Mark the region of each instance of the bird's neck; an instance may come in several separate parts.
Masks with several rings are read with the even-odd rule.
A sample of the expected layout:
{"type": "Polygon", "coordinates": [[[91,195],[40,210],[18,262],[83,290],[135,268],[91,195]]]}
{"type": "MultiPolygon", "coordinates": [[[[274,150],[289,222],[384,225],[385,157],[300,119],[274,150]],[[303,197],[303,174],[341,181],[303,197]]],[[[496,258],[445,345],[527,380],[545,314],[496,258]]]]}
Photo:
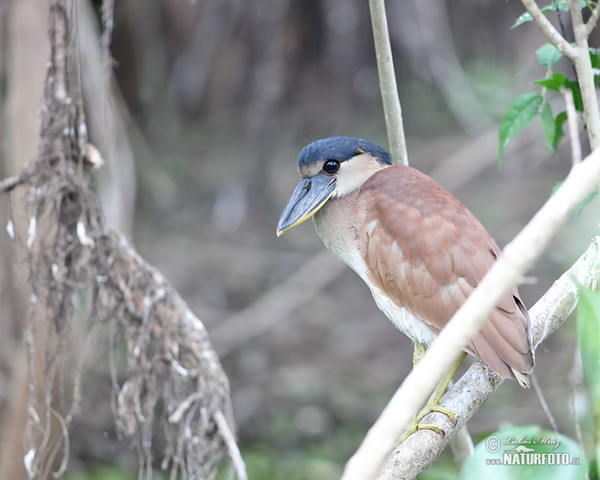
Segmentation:
{"type": "Polygon", "coordinates": [[[313,217],[317,233],[327,248],[340,258],[364,279],[366,275],[366,266],[361,254],[360,247],[359,229],[366,217],[366,210],[359,200],[358,195],[359,191],[355,190],[341,198],[334,198],[328,201],[313,217]]]}

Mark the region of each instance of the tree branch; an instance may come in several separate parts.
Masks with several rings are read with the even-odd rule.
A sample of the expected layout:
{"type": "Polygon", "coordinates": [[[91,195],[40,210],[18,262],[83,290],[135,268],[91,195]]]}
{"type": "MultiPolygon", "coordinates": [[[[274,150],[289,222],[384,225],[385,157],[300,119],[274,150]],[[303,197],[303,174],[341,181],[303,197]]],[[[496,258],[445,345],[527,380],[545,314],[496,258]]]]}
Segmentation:
{"type": "MultiPolygon", "coordinates": [[[[500,384],[500,379],[481,363],[481,361],[473,364],[455,385],[445,394],[439,404],[457,413],[457,423],[450,422],[447,416],[435,413],[427,416],[423,422],[437,426],[446,432],[443,436],[428,430],[421,430],[412,435],[397,448],[388,459],[378,480],[407,479],[413,478],[428,468],[441,453],[452,438],[480,407],[485,400],[490,397],[500,384]]],[[[586,251],[551,287],[530,310],[534,343],[536,348],[567,319],[576,306],[578,299],[578,291],[573,279],[579,284],[592,288],[600,283],[600,237],[596,237],[586,251]]]]}
{"type": "Polygon", "coordinates": [[[600,16],[600,10],[598,7],[598,3],[594,4],[594,8],[590,17],[585,25],[586,31],[586,35],[588,38],[592,31],[595,27],[600,16]]]}
{"type": "Polygon", "coordinates": [[[584,108],[583,114],[591,150],[597,149],[600,145],[600,110],[598,104],[594,79],[594,75],[589,54],[589,47],[588,38],[600,14],[597,6],[592,12],[592,16],[586,25],[583,20],[581,8],[578,0],[569,0],[569,8],[571,15],[576,46],[572,46],[554,27],[540,9],[535,0],[522,0],[523,4],[545,36],[558,48],[560,52],[572,62],[575,68],[583,102],[584,108]]]}
{"type": "Polygon", "coordinates": [[[589,53],[589,47],[588,38],[589,34],[588,29],[583,21],[581,8],[578,0],[569,0],[569,7],[572,19],[576,45],[576,54],[571,60],[575,68],[581,93],[582,100],[584,107],[583,115],[586,125],[588,137],[591,149],[594,150],[600,146],[600,112],[598,104],[594,79],[594,74],[589,53]]]}
{"type": "Polygon", "coordinates": [[[569,139],[571,148],[571,153],[572,165],[581,162],[582,153],[581,150],[581,143],[579,137],[579,132],[577,122],[578,118],[574,104],[573,95],[571,89],[561,88],[560,92],[563,96],[565,101],[567,116],[567,123],[569,135],[569,139]]]}
{"type": "Polygon", "coordinates": [[[576,56],[576,51],[574,47],[570,45],[555,27],[550,22],[546,17],[537,4],[535,0],[522,0],[523,4],[534,20],[542,31],[550,41],[564,56],[573,61],[576,56]]]}
{"type": "Polygon", "coordinates": [[[393,163],[408,165],[408,157],[404,132],[401,106],[398,94],[389,34],[388,29],[384,0],[369,0],[369,5],[371,17],[381,92],[387,133],[393,163]]]}
{"type": "Polygon", "coordinates": [[[18,186],[26,182],[28,178],[26,174],[21,174],[6,178],[0,181],[0,193],[8,193],[18,186]]]}
{"type": "Polygon", "coordinates": [[[536,258],[540,255],[551,238],[568,219],[575,209],[600,184],[600,149],[593,152],[582,162],[574,166],[561,187],[545,204],[526,226],[504,250],[503,254],[433,343],[423,358],[410,373],[366,436],[358,450],[348,462],[342,480],[374,478],[379,470],[384,460],[396,445],[443,375],[457,359],[463,349],[478,332],[497,303],[519,280],[536,258]]]}

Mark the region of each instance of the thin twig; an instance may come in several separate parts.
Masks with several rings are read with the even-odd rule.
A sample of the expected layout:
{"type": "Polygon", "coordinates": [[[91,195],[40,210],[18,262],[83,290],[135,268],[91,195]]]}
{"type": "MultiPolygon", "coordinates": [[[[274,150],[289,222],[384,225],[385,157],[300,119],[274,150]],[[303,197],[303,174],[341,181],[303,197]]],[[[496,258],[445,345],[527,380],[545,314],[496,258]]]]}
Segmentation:
{"type": "Polygon", "coordinates": [[[552,413],[538,381],[537,377],[534,372],[531,376],[531,382],[537,395],[540,402],[541,407],[545,414],[553,430],[557,435],[559,432],[555,417],[552,413]]]}
{"type": "Polygon", "coordinates": [[[473,441],[469,433],[466,425],[459,430],[449,443],[453,456],[455,462],[460,470],[474,450],[474,446],[473,441]]]}
{"type": "MultiPolygon", "coordinates": [[[[50,411],[58,423],[60,427],[62,436],[64,443],[64,449],[63,454],[60,465],[57,471],[51,473],[54,478],[61,478],[66,470],[70,453],[70,448],[69,435],[66,421],[65,421],[61,415],[52,408],[50,408],[50,411]]],[[[57,442],[57,446],[60,446],[59,442],[57,442]]]]}
{"type": "Polygon", "coordinates": [[[375,47],[384,114],[391,155],[393,163],[408,165],[408,159],[401,107],[399,99],[387,22],[384,0],[369,0],[369,4],[375,47]]]}
{"type": "Polygon", "coordinates": [[[586,34],[589,38],[589,36],[595,27],[600,16],[600,8],[598,8],[598,4],[596,3],[593,8],[592,13],[585,25],[586,29],[586,34]]]}
{"type": "Polygon", "coordinates": [[[244,462],[229,423],[221,410],[217,410],[214,415],[214,420],[218,427],[222,437],[228,449],[230,458],[239,480],[248,480],[248,478],[244,462]]]}
{"type": "Polygon", "coordinates": [[[479,331],[487,319],[490,312],[526,271],[543,251],[550,240],[559,229],[570,217],[575,208],[595,189],[600,181],[600,149],[589,155],[585,161],[575,165],[559,190],[545,204],[527,225],[504,250],[502,255],[475,290],[438,336],[421,360],[407,377],[377,421],[371,428],[356,453],[347,463],[343,480],[374,478],[384,460],[406,432],[408,427],[443,375],[457,359],[463,349],[479,331]]]}
{"type": "Polygon", "coordinates": [[[561,92],[565,100],[567,116],[567,121],[570,143],[572,164],[574,165],[580,162],[582,157],[581,146],[577,121],[577,115],[574,103],[572,91],[569,89],[561,88],[561,92]]]}
{"type": "Polygon", "coordinates": [[[583,114],[590,146],[592,150],[600,147],[600,109],[599,109],[593,70],[589,53],[589,45],[588,38],[589,34],[583,20],[581,8],[578,0],[569,0],[569,8],[571,15],[576,45],[576,54],[572,61],[575,68],[580,89],[582,100],[584,107],[583,114]]]}
{"type": "Polygon", "coordinates": [[[30,176],[26,173],[6,178],[0,181],[0,193],[8,193],[14,189],[15,187],[19,186],[27,181],[29,177],[30,176]]]}
{"type": "Polygon", "coordinates": [[[535,0],[522,0],[523,4],[534,20],[542,31],[554,46],[566,57],[573,62],[577,54],[575,48],[569,44],[566,40],[555,28],[546,17],[537,4],[535,0]]]}

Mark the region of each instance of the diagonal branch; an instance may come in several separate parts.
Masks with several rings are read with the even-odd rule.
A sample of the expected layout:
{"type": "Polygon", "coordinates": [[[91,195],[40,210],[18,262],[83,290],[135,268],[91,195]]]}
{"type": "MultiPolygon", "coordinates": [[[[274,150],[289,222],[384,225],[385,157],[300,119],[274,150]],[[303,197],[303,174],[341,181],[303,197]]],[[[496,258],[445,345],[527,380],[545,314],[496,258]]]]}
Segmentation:
{"type": "MultiPolygon", "coordinates": [[[[412,435],[398,447],[388,459],[378,480],[407,479],[413,478],[428,468],[442,452],[450,440],[492,394],[501,383],[500,379],[477,361],[443,397],[440,404],[456,413],[457,423],[451,423],[447,416],[435,413],[427,416],[425,423],[436,425],[444,431],[445,435],[439,435],[429,430],[421,430],[412,435]]],[[[578,291],[574,279],[579,284],[592,288],[600,283],[600,237],[596,237],[586,251],[551,287],[530,310],[534,343],[536,347],[561,326],[577,305],[578,291]]]]}
{"type": "Polygon", "coordinates": [[[535,0],[522,0],[523,4],[534,20],[542,31],[554,46],[566,57],[573,62],[577,54],[576,50],[558,31],[546,17],[537,4],[535,0]]]}
{"type": "Polygon", "coordinates": [[[600,150],[596,150],[582,162],[575,165],[559,190],[545,204],[527,225],[504,250],[502,255],[480,284],[439,335],[422,359],[408,376],[370,430],[357,451],[348,462],[342,480],[374,478],[385,459],[398,442],[443,375],[456,360],[461,351],[478,332],[497,303],[524,274],[562,225],[568,220],[575,209],[600,183],[600,150]]]}

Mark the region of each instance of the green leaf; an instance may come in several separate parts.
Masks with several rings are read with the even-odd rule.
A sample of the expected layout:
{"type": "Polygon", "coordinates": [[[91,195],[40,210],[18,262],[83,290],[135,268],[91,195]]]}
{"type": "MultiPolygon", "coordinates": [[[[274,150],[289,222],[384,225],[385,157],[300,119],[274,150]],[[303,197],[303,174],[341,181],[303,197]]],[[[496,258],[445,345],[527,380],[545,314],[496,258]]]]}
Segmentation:
{"type": "MultiPolygon", "coordinates": [[[[541,10],[543,13],[547,13],[556,11],[568,11],[569,9],[567,0],[553,0],[552,4],[542,7],[541,10]]],[[[527,12],[519,16],[511,28],[511,30],[522,24],[527,22],[532,21],[531,15],[527,12]]],[[[579,0],[580,8],[583,9],[588,5],[586,0],[579,0]]]]}
{"type": "MultiPolygon", "coordinates": [[[[517,18],[516,22],[510,28],[513,29],[522,24],[533,20],[531,16],[527,11],[517,18]]],[[[556,9],[562,10],[562,6],[559,8],[554,5],[554,1],[553,4],[542,7],[541,10],[544,13],[552,12],[558,10],[556,9]]],[[[566,4],[566,0],[564,3],[566,4]]],[[[568,11],[568,5],[567,8],[568,11]]],[[[557,2],[560,3],[562,2],[557,2]]]]}
{"type": "Polygon", "coordinates": [[[572,91],[573,95],[574,106],[577,111],[583,112],[583,104],[580,90],[579,85],[576,81],[566,80],[565,79],[564,86],[572,91]]]}
{"type": "Polygon", "coordinates": [[[579,299],[577,325],[577,331],[578,343],[583,366],[584,376],[590,391],[593,404],[593,415],[595,427],[595,444],[596,470],[600,462],[600,292],[590,290],[582,286],[579,286],[579,299]]]}
{"type": "Polygon", "coordinates": [[[556,131],[555,122],[551,107],[549,103],[544,102],[540,110],[540,117],[545,141],[548,147],[556,152],[555,145],[555,141],[556,131]]]}
{"type": "Polygon", "coordinates": [[[557,91],[564,86],[567,81],[563,73],[558,72],[552,74],[551,77],[533,82],[538,85],[542,86],[550,90],[557,91]]]}
{"type": "Polygon", "coordinates": [[[590,47],[589,50],[590,58],[592,66],[592,68],[596,69],[600,68],[600,60],[599,56],[600,52],[598,48],[594,48],[590,47]]]}
{"type": "Polygon", "coordinates": [[[536,50],[536,54],[539,61],[541,65],[547,68],[550,68],[558,62],[562,56],[560,52],[553,44],[548,43],[541,46],[541,47],[536,50]]]}
{"type": "Polygon", "coordinates": [[[537,93],[528,93],[520,96],[512,102],[505,114],[499,129],[498,167],[501,163],[502,154],[511,139],[515,136],[522,130],[534,119],[543,100],[541,95],[537,93]]]}
{"type": "Polygon", "coordinates": [[[459,479],[464,480],[478,480],[484,478],[488,480],[515,480],[519,479],[540,480],[579,480],[586,477],[586,465],[584,453],[576,441],[561,434],[535,426],[522,426],[505,428],[490,435],[476,446],[473,453],[468,459],[461,472],[459,479]],[[542,457],[545,461],[542,465],[542,457]]]}
{"type": "Polygon", "coordinates": [[[589,47],[590,60],[592,65],[592,69],[594,76],[594,82],[596,87],[600,87],[600,49],[596,48],[589,47]]]}
{"type": "Polygon", "coordinates": [[[556,152],[560,141],[565,135],[563,128],[564,123],[567,119],[567,114],[565,110],[556,116],[554,122],[555,120],[555,131],[554,144],[551,148],[556,152]]]}
{"type": "Polygon", "coordinates": [[[532,21],[532,15],[527,12],[525,12],[518,17],[515,22],[511,27],[511,29],[513,29],[522,24],[528,22],[532,21]]]}
{"type": "Polygon", "coordinates": [[[511,29],[513,29],[522,24],[527,22],[532,21],[532,16],[527,12],[525,12],[518,17],[515,22],[511,27],[511,29]]]}
{"type": "Polygon", "coordinates": [[[580,299],[578,307],[577,330],[578,342],[582,361],[585,379],[589,387],[596,411],[600,416],[600,292],[593,291],[581,286],[580,285],[579,290],[580,299]]]}

